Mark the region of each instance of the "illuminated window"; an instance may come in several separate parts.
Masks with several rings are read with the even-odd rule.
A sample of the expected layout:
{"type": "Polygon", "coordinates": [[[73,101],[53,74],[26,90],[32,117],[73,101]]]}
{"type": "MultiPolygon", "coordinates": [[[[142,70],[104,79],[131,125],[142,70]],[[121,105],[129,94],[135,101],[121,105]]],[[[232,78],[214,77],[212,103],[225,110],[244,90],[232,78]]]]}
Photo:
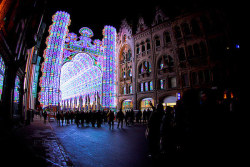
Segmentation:
{"type": "Polygon", "coordinates": [[[130,94],[132,94],[132,85],[130,85],[129,89],[130,87],[130,94]]]}
{"type": "Polygon", "coordinates": [[[144,85],[145,84],[141,83],[141,92],[145,91],[144,90],[144,85]]]}
{"type": "Polygon", "coordinates": [[[123,93],[126,94],[126,86],[124,86],[123,89],[123,93]]]}
{"type": "Polygon", "coordinates": [[[142,99],[141,102],[140,107],[141,111],[148,110],[146,109],[152,110],[152,106],[150,104],[151,102],[154,107],[154,100],[151,98],[144,98],[146,99],[142,99]]]}
{"type": "Polygon", "coordinates": [[[0,54],[0,101],[1,99],[3,88],[4,77],[5,69],[5,64],[0,54]]]}
{"type": "Polygon", "coordinates": [[[15,81],[14,94],[14,101],[15,103],[19,103],[19,96],[20,84],[20,80],[18,76],[17,75],[15,81]]]}
{"type": "Polygon", "coordinates": [[[154,90],[153,89],[153,83],[154,82],[150,81],[150,91],[154,90]]]}
{"type": "Polygon", "coordinates": [[[164,89],[164,80],[160,80],[160,89],[164,89]]]}
{"type": "Polygon", "coordinates": [[[163,69],[163,63],[160,64],[160,69],[163,69]]]}
{"type": "Polygon", "coordinates": [[[148,91],[148,82],[145,82],[145,91],[148,91]]]}
{"type": "Polygon", "coordinates": [[[129,69],[129,76],[132,77],[132,71],[133,70],[129,69]]]}

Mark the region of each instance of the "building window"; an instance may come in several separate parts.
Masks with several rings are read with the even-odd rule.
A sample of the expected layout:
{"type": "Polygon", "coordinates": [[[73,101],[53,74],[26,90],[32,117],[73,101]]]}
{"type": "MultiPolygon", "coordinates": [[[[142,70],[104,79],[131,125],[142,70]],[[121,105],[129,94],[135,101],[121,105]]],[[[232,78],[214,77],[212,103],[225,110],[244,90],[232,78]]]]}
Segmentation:
{"type": "Polygon", "coordinates": [[[127,61],[131,61],[132,56],[131,49],[129,49],[127,55],[127,61]]]}
{"type": "Polygon", "coordinates": [[[122,62],[125,62],[126,60],[126,53],[124,51],[122,54],[122,62]]]}
{"type": "Polygon", "coordinates": [[[123,74],[123,78],[126,78],[126,74],[124,70],[123,74]]]}
{"type": "Polygon", "coordinates": [[[19,76],[16,76],[15,80],[14,95],[14,103],[17,103],[18,105],[19,101],[19,96],[20,84],[20,80],[19,76]]]}
{"type": "Polygon", "coordinates": [[[132,70],[130,68],[128,72],[130,78],[131,76],[132,78],[132,70]]]}
{"type": "Polygon", "coordinates": [[[194,56],[193,52],[193,48],[192,45],[190,45],[187,47],[188,51],[188,55],[189,57],[193,57],[194,56]]]}
{"type": "Polygon", "coordinates": [[[123,89],[123,93],[126,94],[126,86],[124,86],[123,89]]]}
{"type": "Polygon", "coordinates": [[[145,82],[145,91],[148,91],[148,82],[145,82]]]}
{"type": "Polygon", "coordinates": [[[4,76],[5,70],[5,64],[0,54],[0,100],[1,100],[3,89],[4,76]]]}
{"type": "Polygon", "coordinates": [[[172,77],[171,79],[170,77],[170,83],[169,87],[172,88],[176,88],[177,86],[176,81],[176,77],[172,77]]]}
{"type": "Polygon", "coordinates": [[[130,92],[131,95],[132,93],[132,85],[129,86],[130,92]]]}
{"type": "Polygon", "coordinates": [[[183,47],[181,48],[179,48],[179,55],[178,56],[180,61],[184,61],[185,59],[185,52],[183,47]]]}
{"type": "Polygon", "coordinates": [[[145,84],[141,83],[141,92],[145,91],[144,90],[144,85],[145,84]]]}
{"type": "Polygon", "coordinates": [[[175,26],[174,31],[175,33],[175,37],[178,39],[182,37],[181,31],[179,26],[175,26]]]}
{"type": "Polygon", "coordinates": [[[187,23],[183,23],[182,25],[182,29],[184,33],[184,35],[187,35],[185,36],[190,35],[190,29],[188,24],[187,23]]]}
{"type": "Polygon", "coordinates": [[[145,43],[143,41],[142,46],[142,53],[145,52],[146,48],[145,47],[145,43]]]}
{"type": "Polygon", "coordinates": [[[160,47],[161,43],[160,45],[160,39],[157,35],[155,38],[155,45],[156,47],[160,47]]]}
{"type": "Polygon", "coordinates": [[[206,46],[204,42],[200,42],[201,56],[206,56],[207,55],[207,51],[206,46]]]}
{"type": "Polygon", "coordinates": [[[164,66],[162,62],[160,64],[160,69],[163,69],[163,65],[164,66]]]}
{"type": "Polygon", "coordinates": [[[198,76],[196,72],[193,72],[192,75],[192,82],[194,85],[198,85],[199,81],[198,83],[198,76]]]}
{"type": "Polygon", "coordinates": [[[194,51],[194,55],[198,57],[201,55],[199,45],[198,44],[194,44],[193,47],[194,51]]]}
{"type": "Polygon", "coordinates": [[[192,20],[191,23],[192,33],[196,35],[200,35],[200,31],[201,33],[200,28],[200,27],[197,22],[196,20],[192,20]]]}
{"type": "Polygon", "coordinates": [[[209,70],[205,70],[204,72],[205,82],[208,83],[211,81],[210,71],[209,70]]]}
{"type": "Polygon", "coordinates": [[[171,42],[170,33],[168,32],[166,32],[164,33],[165,41],[166,44],[171,42]]]}
{"type": "Polygon", "coordinates": [[[151,81],[149,82],[150,86],[150,91],[154,90],[153,89],[153,81],[151,81]]]}
{"type": "Polygon", "coordinates": [[[160,80],[160,88],[161,90],[164,89],[164,81],[166,80],[160,80]]]}
{"type": "Polygon", "coordinates": [[[142,74],[144,70],[144,68],[145,68],[143,64],[141,64],[139,70],[140,68],[140,74],[142,74]]]}
{"type": "Polygon", "coordinates": [[[138,55],[140,52],[140,48],[138,43],[136,46],[136,54],[138,55]]]}
{"type": "Polygon", "coordinates": [[[188,87],[189,85],[189,81],[188,74],[182,74],[182,86],[184,87],[188,87]]]}
{"type": "Polygon", "coordinates": [[[146,45],[148,52],[151,48],[150,41],[148,39],[146,42],[146,45]]]}

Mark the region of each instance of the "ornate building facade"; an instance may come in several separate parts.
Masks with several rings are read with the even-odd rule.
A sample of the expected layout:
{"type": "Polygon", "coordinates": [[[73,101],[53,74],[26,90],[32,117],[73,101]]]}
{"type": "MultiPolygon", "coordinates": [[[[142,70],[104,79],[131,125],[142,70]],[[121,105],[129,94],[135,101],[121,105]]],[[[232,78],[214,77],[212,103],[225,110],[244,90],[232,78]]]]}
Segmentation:
{"type": "Polygon", "coordinates": [[[151,25],[146,25],[142,17],[139,18],[136,31],[133,35],[132,28],[124,19],[119,30],[117,39],[118,69],[118,109],[122,108],[124,110],[128,109],[143,110],[150,107],[149,103],[150,101],[154,104],[163,103],[164,106],[173,106],[181,97],[186,90],[194,88],[199,90],[206,89],[217,89],[221,80],[219,76],[224,74],[218,68],[222,59],[225,55],[226,46],[228,46],[228,30],[227,25],[224,21],[222,12],[217,10],[207,10],[191,12],[170,18],[168,18],[160,8],[156,8],[155,16],[151,25]]]}

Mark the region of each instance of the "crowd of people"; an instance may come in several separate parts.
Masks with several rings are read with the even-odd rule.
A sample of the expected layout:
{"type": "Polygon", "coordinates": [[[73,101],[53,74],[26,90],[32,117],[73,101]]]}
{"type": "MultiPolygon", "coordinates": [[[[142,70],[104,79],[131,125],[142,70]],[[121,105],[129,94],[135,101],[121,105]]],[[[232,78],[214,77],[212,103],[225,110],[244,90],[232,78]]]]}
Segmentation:
{"type": "MultiPolygon", "coordinates": [[[[194,158],[207,157],[211,158],[218,157],[222,154],[227,154],[225,150],[231,151],[235,145],[231,142],[235,140],[235,136],[239,132],[231,130],[237,128],[236,118],[234,112],[226,105],[226,101],[223,101],[217,97],[215,93],[209,91],[200,93],[191,89],[184,94],[182,100],[178,101],[175,107],[167,107],[164,111],[162,103],[159,103],[156,107],[152,105],[153,111],[150,117],[147,125],[147,129],[145,134],[148,141],[149,147],[150,157],[158,157],[164,155],[170,156],[175,155],[185,155],[185,157],[190,157],[194,158]]],[[[237,108],[236,103],[233,107],[237,108]]]]}
{"type": "MultiPolygon", "coordinates": [[[[126,111],[122,111],[121,109],[116,113],[110,110],[108,111],[99,111],[101,110],[95,111],[91,111],[87,112],[81,111],[61,111],[57,112],[55,117],[57,121],[58,126],[62,126],[66,125],[75,124],[79,127],[89,126],[96,127],[101,127],[103,123],[104,124],[107,123],[109,124],[109,128],[112,129],[114,128],[114,121],[117,121],[117,128],[123,128],[123,125],[127,126],[131,126],[135,124],[133,123],[138,123],[143,124],[148,122],[150,114],[151,114],[151,110],[138,111],[136,112],[132,110],[134,109],[127,109],[126,111]]],[[[46,113],[46,117],[45,120],[47,118],[47,114],[46,113]]]]}
{"type": "MultiPolygon", "coordinates": [[[[99,127],[108,122],[110,130],[114,128],[114,121],[117,121],[117,128],[123,128],[124,126],[131,126],[135,124],[144,124],[146,127],[145,135],[148,142],[150,157],[154,157],[160,155],[171,155],[180,152],[191,155],[194,153],[198,154],[205,150],[208,152],[218,147],[218,143],[221,143],[227,137],[223,137],[226,126],[230,124],[234,116],[232,116],[228,119],[227,115],[230,115],[232,107],[228,107],[213,94],[209,92],[205,92],[201,94],[198,92],[190,90],[183,95],[182,100],[177,101],[176,106],[164,108],[161,102],[158,105],[154,106],[150,103],[151,107],[143,110],[144,111],[133,111],[133,109],[127,109],[126,111],[122,111],[122,109],[115,113],[111,110],[107,111],[91,111],[87,112],[79,111],[61,111],[56,113],[56,118],[58,126],[62,126],[71,124],[75,124],[82,127],[86,126],[99,127]]],[[[235,104],[234,108],[237,108],[235,104]]]]}

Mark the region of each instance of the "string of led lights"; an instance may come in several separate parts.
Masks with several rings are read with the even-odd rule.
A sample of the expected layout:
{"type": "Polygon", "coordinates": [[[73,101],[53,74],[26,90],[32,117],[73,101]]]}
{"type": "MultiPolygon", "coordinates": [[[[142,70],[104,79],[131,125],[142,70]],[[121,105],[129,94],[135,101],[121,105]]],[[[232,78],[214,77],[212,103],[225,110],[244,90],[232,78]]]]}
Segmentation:
{"type": "Polygon", "coordinates": [[[93,31],[86,27],[81,28],[79,31],[80,35],[79,37],[74,33],[68,33],[68,27],[70,23],[70,17],[68,13],[59,11],[53,17],[53,23],[50,27],[49,32],[49,36],[47,40],[47,47],[44,53],[44,62],[42,65],[42,76],[40,80],[41,91],[40,94],[40,101],[43,107],[52,106],[57,106],[60,101],[62,106],[67,106],[71,108],[77,105],[82,105],[84,101],[90,103],[96,103],[97,98],[97,94],[101,96],[99,100],[103,108],[116,108],[116,50],[115,48],[116,44],[116,29],[111,26],[105,26],[103,32],[103,40],[101,41],[97,39],[92,42],[93,31]]]}

